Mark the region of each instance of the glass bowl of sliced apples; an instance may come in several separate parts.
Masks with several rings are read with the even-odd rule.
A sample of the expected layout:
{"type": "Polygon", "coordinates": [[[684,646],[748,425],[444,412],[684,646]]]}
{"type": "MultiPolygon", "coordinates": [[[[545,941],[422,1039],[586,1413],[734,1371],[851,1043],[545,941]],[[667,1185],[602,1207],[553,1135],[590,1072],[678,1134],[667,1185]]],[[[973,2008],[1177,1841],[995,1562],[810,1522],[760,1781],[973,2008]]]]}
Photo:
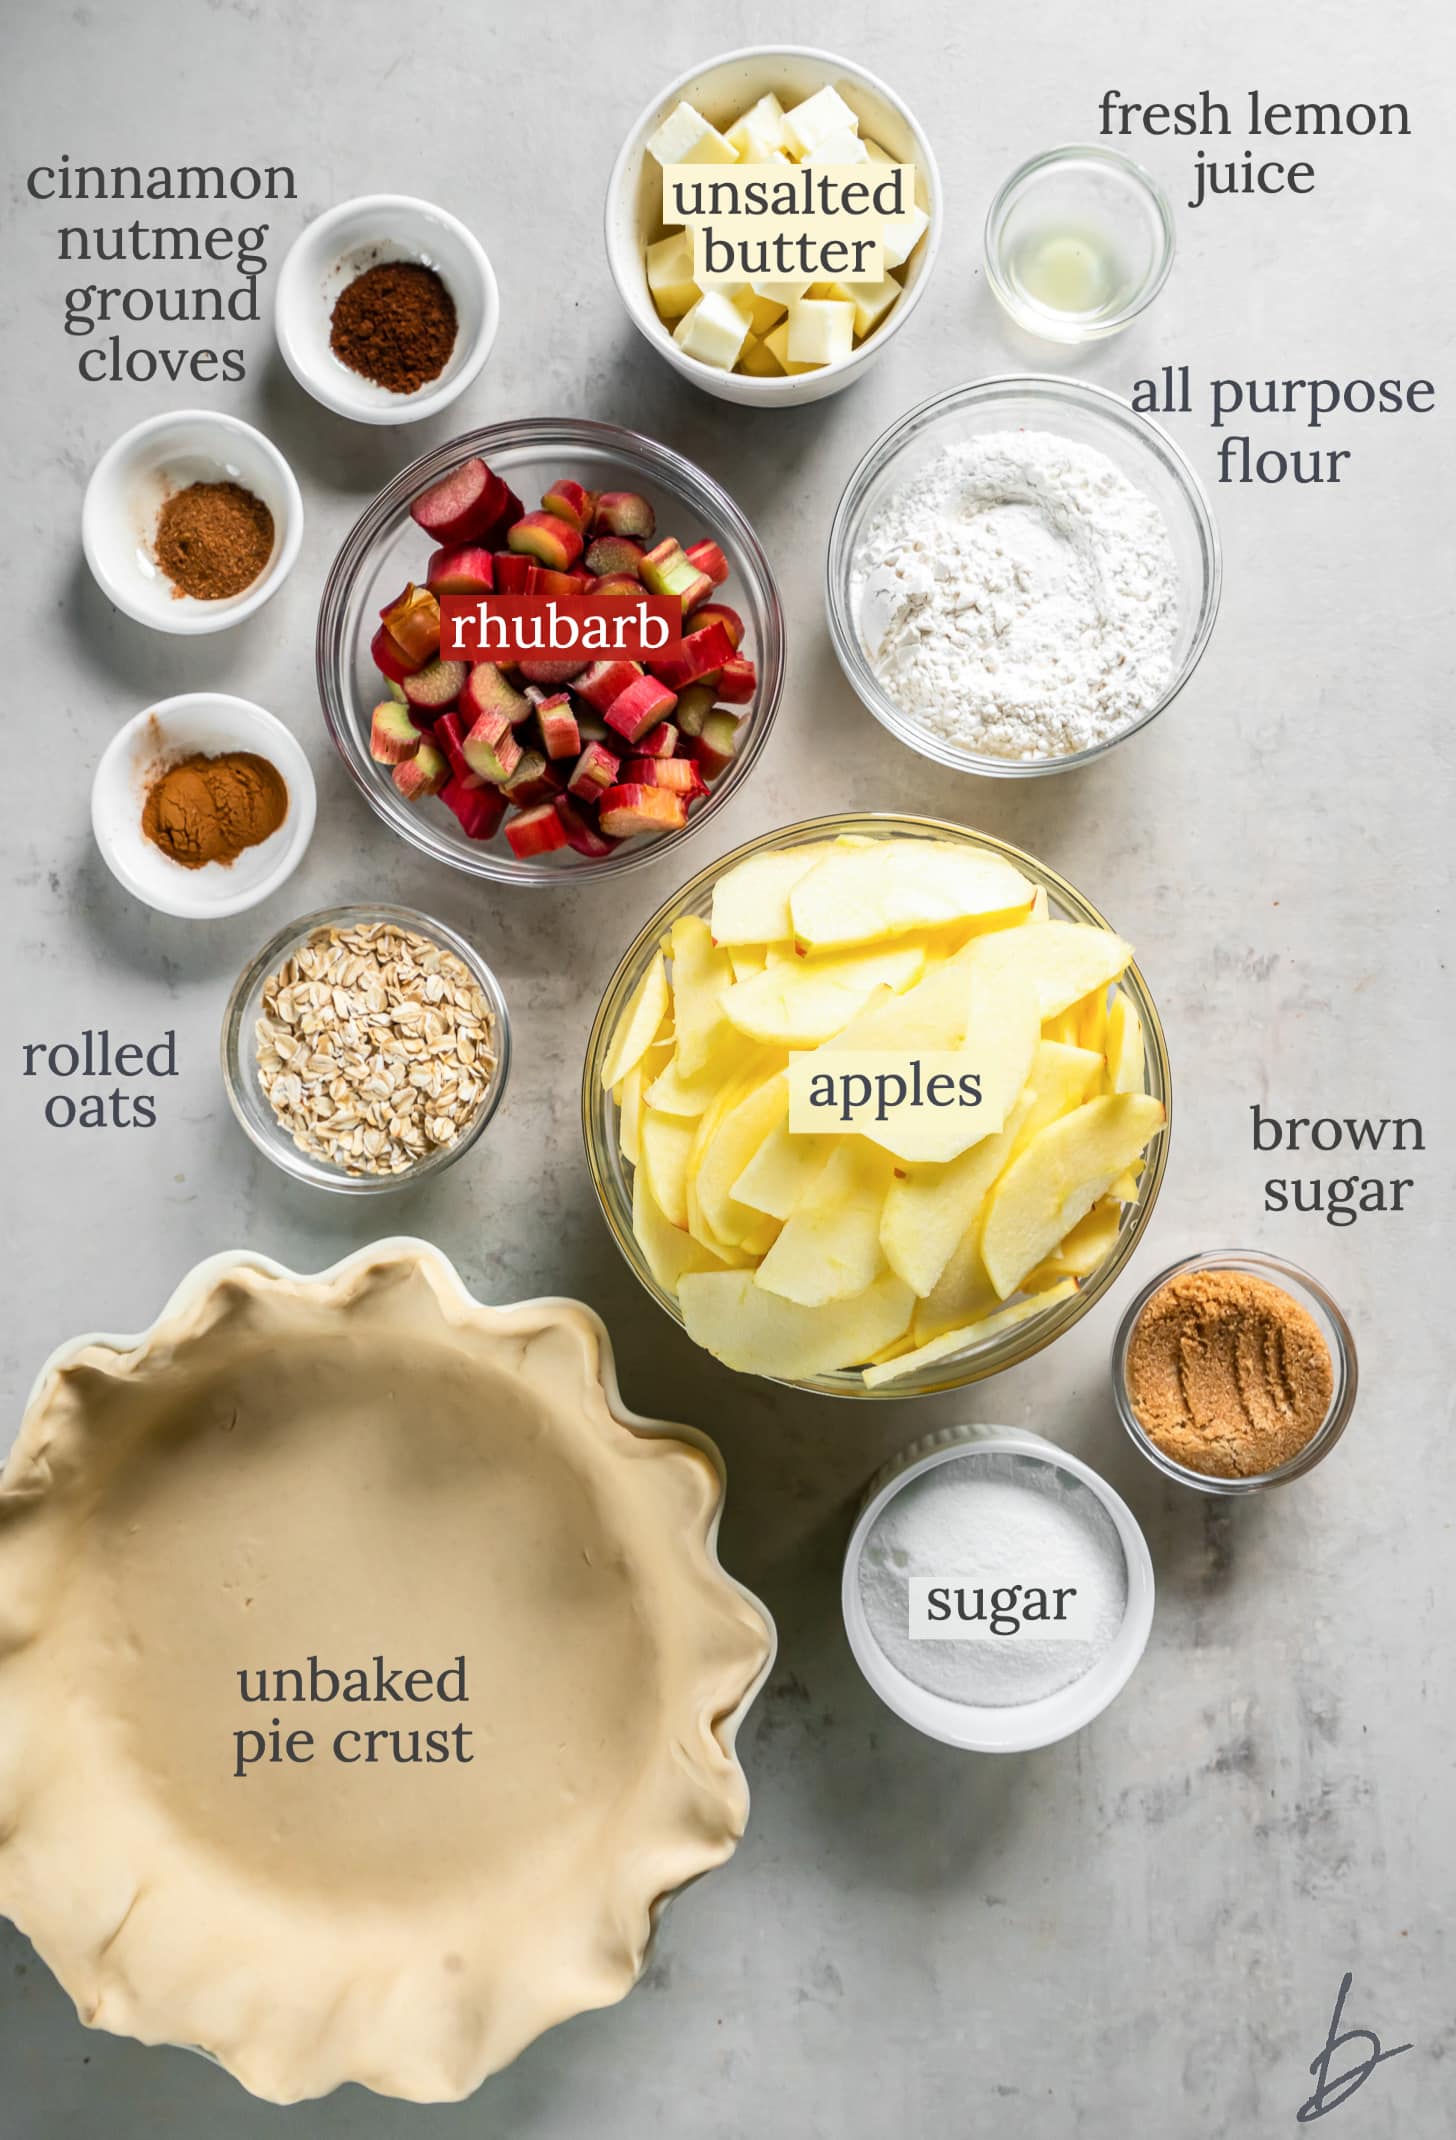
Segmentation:
{"type": "Polygon", "coordinates": [[[764,835],[702,871],[652,918],[615,969],[593,1024],[582,1079],[583,1128],[593,1180],[612,1234],[642,1284],[695,1341],[729,1366],[811,1391],[849,1397],[900,1397],[959,1388],[1029,1358],[1077,1322],[1121,1272],[1147,1223],[1165,1172],[1171,1076],[1161,1022],[1131,950],[1079,891],[1023,851],[955,824],[890,813],[823,817],[764,835]]]}

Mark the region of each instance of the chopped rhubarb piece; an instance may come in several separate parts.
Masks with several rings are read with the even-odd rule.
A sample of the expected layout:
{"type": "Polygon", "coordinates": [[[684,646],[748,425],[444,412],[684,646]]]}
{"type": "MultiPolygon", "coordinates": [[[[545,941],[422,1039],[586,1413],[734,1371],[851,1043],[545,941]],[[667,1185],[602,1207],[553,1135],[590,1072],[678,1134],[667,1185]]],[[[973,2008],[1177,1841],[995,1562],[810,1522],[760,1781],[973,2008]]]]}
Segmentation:
{"type": "Polygon", "coordinates": [[[506,539],[509,550],[536,560],[547,568],[564,572],[571,567],[582,553],[583,541],[580,531],[548,510],[525,514],[509,529],[506,539]]]}
{"type": "Polygon", "coordinates": [[[398,704],[403,705],[407,703],[402,683],[391,677],[385,677],[385,683],[389,694],[398,704]]]}
{"type": "Polygon", "coordinates": [[[739,728],[734,716],[722,710],[709,714],[700,734],[693,740],[693,758],[708,781],[716,778],[731,762],[735,754],[739,728]]]}
{"type": "Polygon", "coordinates": [[[434,595],[469,596],[487,594],[494,589],[493,557],[488,550],[475,546],[454,546],[437,549],[430,559],[425,584],[434,595]]]}
{"type": "Polygon", "coordinates": [[[716,602],[705,602],[694,610],[695,629],[703,630],[713,623],[719,624],[727,635],[735,652],[741,646],[745,630],[744,621],[739,612],[728,605],[716,602]]]}
{"type": "Polygon", "coordinates": [[[635,576],[624,573],[605,574],[593,580],[587,592],[595,598],[620,599],[635,599],[641,595],[641,585],[635,576]]]}
{"type": "Polygon", "coordinates": [[[411,668],[417,668],[437,654],[440,641],[441,622],[438,601],[429,590],[410,583],[399,597],[381,612],[382,625],[411,668]]]}
{"type": "Polygon", "coordinates": [[[464,735],[462,750],[469,768],[489,781],[502,784],[517,768],[522,756],[521,746],[507,717],[500,712],[486,712],[481,715],[464,735]]]}
{"type": "Polygon", "coordinates": [[[432,716],[450,707],[457,701],[470,673],[468,665],[461,661],[437,659],[405,679],[403,687],[407,705],[428,716],[432,716]]]}
{"type": "Polygon", "coordinates": [[[546,756],[550,761],[579,756],[581,746],[578,725],[569,697],[564,692],[537,705],[536,715],[546,756]]]}
{"type": "Polygon", "coordinates": [[[638,567],[644,554],[642,546],[630,537],[605,534],[595,537],[587,549],[584,560],[588,569],[595,576],[627,574],[635,581],[638,577],[638,567]]]}
{"type": "Polygon", "coordinates": [[[498,714],[512,724],[525,720],[531,711],[531,702],[511,684],[495,664],[482,662],[472,666],[459,695],[462,723],[467,728],[484,713],[498,714]]]}
{"type": "Polygon", "coordinates": [[[500,789],[477,782],[470,786],[457,777],[451,778],[440,792],[440,798],[455,814],[467,836],[477,840],[489,840],[498,830],[509,807],[500,789]]]}
{"type": "Polygon", "coordinates": [[[679,643],[680,652],[668,653],[651,661],[652,673],[674,690],[717,674],[733,656],[733,645],[722,625],[715,623],[686,634],[679,643]]]}
{"type": "Polygon", "coordinates": [[[469,459],[418,496],[410,507],[412,517],[438,544],[447,545],[489,540],[503,524],[520,513],[520,503],[503,480],[492,473],[482,459],[469,459]]]}
{"type": "Polygon", "coordinates": [[[679,739],[679,732],[671,722],[663,721],[647,732],[636,741],[634,747],[637,754],[644,757],[668,759],[674,756],[679,739]]]}
{"type": "Polygon", "coordinates": [[[608,727],[634,745],[651,729],[671,713],[676,703],[675,694],[653,676],[638,677],[612,701],[605,714],[608,727]]]}
{"type": "Polygon", "coordinates": [[[626,838],[642,832],[679,830],[687,821],[687,807],[683,798],[662,787],[631,783],[618,785],[606,791],[599,804],[598,825],[603,834],[611,838],[626,838]]]}
{"type": "Polygon", "coordinates": [[[601,859],[611,852],[615,843],[600,833],[577,806],[567,796],[556,797],[554,806],[568,843],[573,850],[591,859],[601,859]]]}
{"type": "Polygon", "coordinates": [[[530,567],[527,592],[534,595],[563,599],[580,596],[589,590],[593,576],[582,567],[573,567],[569,570],[556,570],[533,562],[530,567]]]}
{"type": "Polygon", "coordinates": [[[584,672],[573,680],[573,690],[604,716],[616,697],[644,673],[639,663],[625,659],[596,661],[584,672]]]}
{"type": "Polygon", "coordinates": [[[678,703],[674,711],[674,721],[683,737],[696,737],[701,734],[704,722],[714,709],[716,703],[715,692],[711,686],[700,683],[688,685],[679,695],[678,703]]]}
{"type": "Polygon", "coordinates": [[[465,756],[463,747],[465,732],[458,711],[453,709],[440,717],[433,727],[432,740],[445,753],[450,765],[453,782],[463,787],[479,787],[485,784],[484,776],[473,770],[465,756]]]}
{"type": "Polygon", "coordinates": [[[519,673],[525,682],[551,689],[565,684],[580,676],[583,670],[590,666],[589,658],[577,656],[533,656],[522,656],[519,665],[519,673]]]}
{"type": "Polygon", "coordinates": [[[449,779],[449,766],[445,755],[429,741],[423,741],[412,757],[395,765],[392,778],[399,792],[408,800],[413,801],[437,794],[443,789],[449,779]]]}
{"type": "Polygon", "coordinates": [[[729,564],[719,545],[707,538],[687,547],[685,554],[688,560],[716,586],[722,585],[729,576],[729,564]]]}
{"type": "Polygon", "coordinates": [[[597,502],[596,495],[574,480],[564,477],[554,482],[542,496],[541,502],[543,510],[560,518],[578,532],[584,534],[590,525],[597,502]]]}
{"type": "Polygon", "coordinates": [[[567,782],[567,792],[585,801],[594,801],[606,790],[618,783],[620,768],[619,758],[600,742],[589,742],[583,750],[567,782]]]}
{"type": "Polygon", "coordinates": [[[553,802],[543,802],[534,807],[522,810],[508,820],[505,827],[505,837],[517,857],[523,859],[557,850],[567,845],[567,834],[553,802]]]}
{"type": "Polygon", "coordinates": [[[708,794],[707,784],[697,764],[685,758],[628,758],[622,765],[622,780],[624,784],[639,783],[663,787],[680,794],[690,801],[696,796],[708,794]]]}
{"type": "Polygon", "coordinates": [[[371,718],[370,755],[374,761],[381,764],[393,765],[412,758],[425,739],[423,733],[414,723],[405,707],[391,699],[375,707],[371,718]]]}
{"type": "Polygon", "coordinates": [[[529,559],[511,552],[497,552],[493,556],[495,591],[504,594],[524,594],[530,591],[532,567],[529,559]]]}
{"type": "Polygon", "coordinates": [[[757,686],[756,666],[751,659],[735,654],[730,660],[724,663],[717,686],[717,698],[728,704],[742,704],[751,701],[757,686]]]}
{"type": "Polygon", "coordinates": [[[655,531],[655,512],[649,501],[639,494],[628,491],[608,491],[599,496],[592,524],[593,533],[626,536],[643,543],[650,543],[655,531]]]}
{"type": "Polygon", "coordinates": [[[375,665],[390,684],[400,684],[423,663],[409,659],[391,636],[387,629],[381,624],[372,637],[370,651],[375,665]]]}
{"type": "Polygon", "coordinates": [[[549,765],[541,753],[528,749],[523,752],[519,762],[507,779],[501,783],[503,791],[512,803],[523,808],[551,800],[565,786],[564,777],[555,767],[549,765]]]}

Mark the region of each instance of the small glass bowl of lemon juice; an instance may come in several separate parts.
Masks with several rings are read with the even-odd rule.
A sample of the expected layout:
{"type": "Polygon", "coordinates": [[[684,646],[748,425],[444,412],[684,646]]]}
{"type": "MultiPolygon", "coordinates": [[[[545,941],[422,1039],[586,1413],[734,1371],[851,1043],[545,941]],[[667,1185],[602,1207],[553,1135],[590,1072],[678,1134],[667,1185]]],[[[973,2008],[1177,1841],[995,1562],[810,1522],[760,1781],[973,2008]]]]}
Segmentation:
{"type": "Polygon", "coordinates": [[[1070,345],[1116,334],[1151,303],[1162,287],[1172,266],[1175,242],[1173,217],[1165,192],[1151,174],[1121,153],[1101,147],[1072,145],[1050,150],[1018,168],[998,191],[986,219],[985,248],[988,277],[999,302],[1018,325],[1041,339],[1070,345]]]}

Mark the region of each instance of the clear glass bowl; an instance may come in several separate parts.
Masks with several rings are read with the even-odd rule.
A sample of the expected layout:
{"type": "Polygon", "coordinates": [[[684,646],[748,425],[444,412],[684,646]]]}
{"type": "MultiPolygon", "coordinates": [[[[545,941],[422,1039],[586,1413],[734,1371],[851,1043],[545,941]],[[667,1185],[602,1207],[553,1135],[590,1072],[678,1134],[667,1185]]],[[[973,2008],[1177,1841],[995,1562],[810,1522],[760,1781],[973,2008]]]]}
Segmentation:
{"type": "Polygon", "coordinates": [[[989,286],[1015,323],[1042,340],[1078,345],[1117,334],[1152,302],[1167,280],[1175,253],[1175,226],[1167,195],[1154,177],[1128,156],[1101,146],[1068,145],[1038,155],[1013,172],[996,194],[986,218],[984,248],[989,286]],[[1059,281],[1069,303],[1058,303],[1048,294],[1059,281]]]}
{"type": "Polygon", "coordinates": [[[493,972],[471,944],[431,917],[411,909],[385,904],[357,904],[320,910],[290,923],[264,944],[236,981],[223,1016],[221,1059],[225,1089],[234,1114],[251,1141],[286,1173],[315,1187],[348,1195],[365,1195],[400,1190],[441,1172],[471,1148],[495,1114],[507,1085],[511,1055],[510,1021],[505,998],[493,972]],[[319,931],[387,923],[426,938],[457,956],[478,983],[494,1016],[495,1072],[475,1117],[452,1145],[434,1149],[400,1173],[354,1175],[302,1152],[279,1122],[257,1078],[255,1036],[265,983],[278,967],[319,931]]]}
{"type": "MultiPolygon", "coordinates": [[[[620,1152],[617,1106],[601,1082],[601,1069],[618,1019],[674,921],[688,913],[709,918],[715,884],[726,872],[750,856],[845,834],[947,841],[1006,858],[1047,895],[1053,917],[1104,928],[1110,925],[1080,892],[1033,857],[1006,843],[958,824],[914,816],[875,813],[833,815],[775,830],[729,853],[696,875],[648,921],[621,960],[603,995],[588,1041],[581,1092],[582,1124],[588,1162],[602,1211],[620,1250],[645,1289],[681,1327],[678,1303],[656,1280],[633,1234],[631,1168],[620,1152]]],[[[847,1398],[892,1400],[960,1388],[1011,1367],[1039,1352],[1081,1319],[1115,1281],[1138,1243],[1159,1193],[1167,1165],[1168,1129],[1150,1147],[1134,1203],[1125,1207],[1115,1248],[1069,1299],[1059,1300],[979,1345],[938,1360],[878,1390],[867,1390],[857,1370],[846,1369],[787,1383],[790,1387],[847,1398]]],[[[1144,1027],[1145,1089],[1170,1111],[1171,1071],[1160,1018],[1139,969],[1134,964],[1121,981],[1144,1027]]]]}
{"type": "Polygon", "coordinates": [[[870,447],[849,479],[834,517],[827,550],[826,597],[830,635],[841,667],[858,696],[884,727],[919,754],[955,770],[999,777],[1027,777],[1059,772],[1090,762],[1143,729],[1172,702],[1193,674],[1212,633],[1221,591],[1221,556],[1218,537],[1204,490],[1185,458],[1160,429],[1114,394],[1095,386],[1049,375],[984,379],[931,398],[901,417],[870,447]],[[1043,759],[1018,760],[970,751],[928,732],[899,708],[875,674],[859,625],[853,582],[853,562],[865,531],[888,496],[953,445],[975,436],[1016,429],[1046,429],[1096,448],[1159,505],[1167,525],[1179,576],[1180,614],[1172,677],[1160,697],[1120,733],[1083,751],[1043,759]]]}
{"type": "Polygon", "coordinates": [[[1323,1460],[1343,1432],[1353,1411],[1358,1387],[1358,1363],[1353,1335],[1340,1309],[1322,1285],[1300,1267],[1267,1253],[1237,1250],[1193,1255],[1163,1270],[1142,1289],[1126,1311],[1115,1337],[1112,1358],[1112,1380],[1115,1404],[1125,1429],[1142,1454],[1166,1477],[1213,1495],[1238,1496],[1259,1492],[1301,1476],[1323,1460]],[[1219,1477],[1192,1470],[1170,1457],[1143,1429],[1132,1406],[1127,1385],[1127,1355],[1135,1327],[1150,1299],[1173,1277],[1190,1272],[1221,1270],[1243,1272],[1278,1286],[1308,1311],[1328,1344],[1334,1369],[1334,1385],[1326,1419],[1304,1448],[1286,1464],[1266,1473],[1240,1477],[1219,1477]]]}
{"type": "Polygon", "coordinates": [[[327,724],[347,767],[376,816],[422,853],[475,876],[510,885],[550,885],[637,867],[706,824],[747,778],[763,746],[779,701],[784,673],[784,621],[774,577],[754,530],[728,494],[687,459],[630,430],[580,419],[529,419],[493,425],[461,436],[415,460],[384,489],[356,523],[337,555],[323,593],[316,640],[317,680],[327,724]],[[443,803],[409,804],[368,753],[370,715],[386,690],[368,652],[380,609],[411,579],[420,579],[434,545],[408,514],[410,502],[422,489],[475,454],[485,459],[533,510],[550,481],[569,474],[598,489],[625,488],[645,494],[657,509],[660,529],[687,544],[707,537],[720,544],[731,570],[721,596],[745,618],[744,649],[758,666],[758,690],[741,715],[742,748],[680,830],[626,842],[602,860],[591,860],[568,848],[537,858],[517,859],[499,834],[489,842],[469,840],[443,803]]]}

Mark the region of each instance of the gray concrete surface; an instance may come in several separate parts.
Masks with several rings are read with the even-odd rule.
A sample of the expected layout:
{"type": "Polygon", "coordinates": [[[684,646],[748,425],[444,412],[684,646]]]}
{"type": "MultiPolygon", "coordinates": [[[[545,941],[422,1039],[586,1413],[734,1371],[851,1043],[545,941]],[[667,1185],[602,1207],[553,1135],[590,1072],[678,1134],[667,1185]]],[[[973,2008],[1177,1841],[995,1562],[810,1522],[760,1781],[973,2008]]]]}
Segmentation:
{"type": "MultiPolygon", "coordinates": [[[[44,1353],[77,1329],[143,1325],[195,1259],[243,1243],[311,1268],[370,1238],[379,1216],[286,1185],[235,1130],[215,1070],[217,1020],[232,977],[267,929],[310,906],[381,887],[468,930],[504,977],[519,1051],[507,1110],[473,1159],[381,1221],[437,1240],[486,1299],[576,1291],[606,1316],[630,1403],[708,1427],[731,1465],[725,1556],[777,1613],[783,1654],[743,1744],[755,1809],[742,1853],[672,1909],[646,1981],[621,2008],[558,2030],[465,2106],[426,2112],[349,2092],[286,2114],[191,2057],[86,2033],[24,1939],[0,1927],[0,2140],[468,2135],[730,2136],[1267,2136],[1293,2130],[1343,1970],[1356,1977],[1345,2021],[1413,2045],[1335,2114],[1349,2140],[1436,2140],[1453,2126],[1452,1498],[1447,1198],[1451,1180],[1449,924],[1451,477],[1451,16],[1430,1],[1384,19],[1348,0],[1276,11],[1238,0],[1215,21],[1123,0],[987,12],[954,4],[573,9],[129,0],[7,15],[3,329],[7,780],[0,839],[8,923],[0,1078],[8,1126],[3,1443],[44,1353]],[[427,444],[489,418],[559,411],[617,418],[690,453],[733,488],[771,551],[790,617],[791,677],[776,733],[753,781],[690,851],[694,866],[774,822],[859,803],[942,812],[1010,836],[1073,877],[1138,944],[1170,1035],[1178,1114],[1164,1199],[1123,1288],[1049,1355],[959,1398],[858,1409],[792,1397],[700,1358],[642,1296],[600,1224],[577,1141],[577,1066],[598,992],[621,945],[687,868],[671,859],[611,892],[507,897],[444,873],[390,842],[354,794],[325,736],[311,681],[314,605],[336,543],[378,484],[427,444]],[[1261,418],[1261,443],[1353,448],[1337,489],[1220,488],[1224,613],[1201,673],[1172,713],[1088,774],[1026,784],[944,776],[882,734],[839,679],[822,624],[822,546],[838,490],[869,439],[924,393],[979,375],[1066,363],[1012,337],[983,286],[979,227],[995,182],[1037,147],[1095,133],[1098,94],[1245,96],[1409,102],[1410,138],[1262,144],[1314,161],[1315,192],[1181,209],[1176,273],[1145,322],[1071,367],[1122,391],[1166,362],[1211,375],[1429,376],[1439,387],[1433,415],[1337,419],[1316,436],[1261,418]],[[934,288],[868,382],[801,415],[750,414],[700,397],[649,356],[621,315],[599,244],[600,190],[621,133],[652,89],[691,61],[740,41],[830,43],[890,77],[920,112],[943,162],[948,227],[934,288]],[[301,197],[272,214],[272,266],[309,215],[347,194],[391,188],[438,199],[474,225],[500,272],[504,326],[487,372],[445,418],[402,432],[350,430],[300,395],[257,326],[242,388],[83,385],[61,323],[60,210],[26,198],[23,173],[66,150],[78,161],[293,163],[301,197]],[[837,1565],[856,1491],[885,1454],[931,1427],[965,1418],[1025,1423],[1057,1436],[1112,1477],[1148,1527],[1161,1593],[1147,1660],[1118,1706],[1079,1739],[1026,1759],[967,1759],[913,1737],[860,1684],[837,1623],[837,1565]],[[1166,1488],[1120,1439],[1105,1372],[1120,1296],[1185,1250],[1263,1243],[1313,1267],[1347,1305],[1365,1380],[1355,1424],[1327,1467],[1281,1495],[1239,1508],[1166,1488]],[[117,724],[154,698],[200,684],[232,688],[277,710],[307,744],[319,779],[320,829],[298,877],[260,913],[202,928],[144,913],[105,874],[88,831],[90,769],[117,724]],[[263,425],[291,457],[309,504],[304,556],[286,592],[252,624],[193,644],[153,636],[108,612],[80,559],[78,510],[89,467],[122,427],[185,398],[218,403],[263,425]],[[1265,1214],[1248,1108],[1287,1114],[1420,1115],[1428,1137],[1409,1211],[1344,1227],[1265,1214]],[[142,1039],[176,1027],[182,1071],[152,1132],[46,1129],[19,1047],[94,1025],[142,1039]]],[[[1184,200],[1194,145],[1165,139],[1138,149],[1184,200]]],[[[1215,446],[1201,408],[1171,427],[1210,480],[1215,446]]]]}

